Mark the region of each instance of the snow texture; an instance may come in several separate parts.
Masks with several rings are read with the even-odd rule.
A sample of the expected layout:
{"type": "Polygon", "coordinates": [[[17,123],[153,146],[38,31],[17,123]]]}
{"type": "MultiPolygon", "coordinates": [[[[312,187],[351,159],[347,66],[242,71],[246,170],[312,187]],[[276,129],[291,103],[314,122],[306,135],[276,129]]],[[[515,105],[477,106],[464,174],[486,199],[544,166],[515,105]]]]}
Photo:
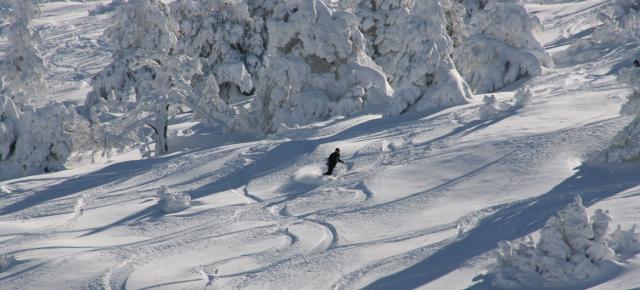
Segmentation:
{"type": "Polygon", "coordinates": [[[306,184],[323,184],[326,180],[332,178],[327,176],[323,176],[323,172],[322,170],[325,166],[318,164],[311,165],[305,166],[296,171],[293,178],[296,182],[306,184]]]}

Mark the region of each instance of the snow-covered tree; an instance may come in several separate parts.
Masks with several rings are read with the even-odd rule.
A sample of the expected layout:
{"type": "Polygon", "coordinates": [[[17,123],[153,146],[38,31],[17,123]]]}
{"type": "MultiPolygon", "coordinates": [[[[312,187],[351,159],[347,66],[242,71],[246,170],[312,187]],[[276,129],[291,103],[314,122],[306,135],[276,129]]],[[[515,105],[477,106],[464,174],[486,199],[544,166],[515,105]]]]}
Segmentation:
{"type": "Polygon", "coordinates": [[[609,5],[608,9],[598,14],[598,18],[603,24],[594,29],[592,41],[611,44],[612,43],[617,43],[621,44],[640,40],[640,1],[634,0],[613,0],[609,5]]]}
{"type": "Polygon", "coordinates": [[[203,76],[199,60],[175,54],[176,34],[168,6],[157,0],[132,0],[120,5],[115,17],[115,24],[105,32],[114,50],[114,61],[92,79],[93,89],[85,102],[88,115],[98,130],[93,130],[96,140],[100,140],[106,146],[147,140],[144,127],[150,127],[156,143],[156,154],[162,154],[168,150],[167,139],[167,128],[171,105],[187,105],[200,115],[205,123],[209,124],[224,118],[228,109],[227,105],[218,101],[218,88],[215,78],[203,76]]]}
{"type": "Polygon", "coordinates": [[[171,12],[179,35],[176,50],[178,54],[203,58],[203,72],[207,75],[214,76],[219,86],[219,96],[226,103],[232,102],[237,99],[253,92],[258,71],[263,68],[262,59],[265,49],[266,41],[263,37],[264,23],[262,18],[252,16],[247,3],[240,1],[231,1],[209,0],[200,1],[188,0],[179,0],[170,4],[171,12]]]}
{"type": "Polygon", "coordinates": [[[46,97],[46,84],[45,77],[46,73],[45,64],[39,49],[41,40],[38,32],[31,27],[31,22],[37,11],[37,6],[30,0],[0,0],[0,37],[6,37],[10,44],[4,52],[4,56],[0,61],[0,94],[11,97],[19,109],[23,109],[32,103],[35,99],[42,100],[46,97]]]}
{"type": "Polygon", "coordinates": [[[199,93],[191,87],[190,80],[197,74],[201,74],[199,63],[191,58],[184,56],[176,57],[163,55],[157,58],[149,56],[134,64],[134,70],[137,76],[135,86],[137,101],[127,114],[124,124],[134,130],[139,129],[144,126],[149,126],[154,132],[156,154],[162,154],[168,152],[167,130],[171,105],[182,104],[189,105],[199,111],[199,107],[188,100],[199,93]]]}
{"type": "Polygon", "coordinates": [[[69,115],[69,111],[65,105],[52,103],[37,109],[29,108],[21,112],[17,110],[10,98],[0,96],[0,176],[5,179],[30,174],[60,170],[64,168],[64,164],[71,153],[73,143],[71,137],[64,128],[64,123],[69,115]]]}
{"type": "Polygon", "coordinates": [[[102,108],[118,112],[127,112],[127,106],[135,102],[135,93],[136,77],[131,68],[139,59],[141,52],[155,52],[168,54],[175,44],[176,40],[175,34],[171,25],[167,7],[160,0],[133,0],[119,7],[119,11],[114,16],[113,25],[105,31],[105,35],[109,41],[114,53],[112,63],[108,65],[92,79],[93,90],[89,94],[85,103],[87,110],[95,110],[94,106],[106,106],[102,108]]]}
{"type": "Polygon", "coordinates": [[[73,147],[71,137],[65,130],[64,125],[66,119],[69,114],[68,108],[64,104],[50,103],[45,106],[37,109],[26,110],[21,113],[19,133],[16,145],[15,158],[15,162],[27,174],[34,172],[49,172],[64,169],[64,164],[71,153],[73,147]]]}
{"type": "Polygon", "coordinates": [[[394,104],[391,108],[391,114],[397,114],[410,110],[429,110],[440,109],[468,102],[472,97],[470,90],[457,72],[450,56],[453,51],[454,42],[448,34],[456,35],[456,39],[460,38],[455,30],[462,20],[461,7],[449,0],[427,1],[407,1],[385,0],[378,1],[358,0],[343,0],[342,6],[348,9],[352,9],[358,18],[358,26],[364,35],[367,52],[385,73],[391,86],[395,89],[394,104]]]}
{"type": "Polygon", "coordinates": [[[40,44],[39,34],[30,25],[38,10],[37,4],[30,0],[0,0],[0,33],[10,42],[0,62],[0,177],[7,178],[22,176],[28,174],[53,171],[62,169],[71,152],[72,142],[70,135],[65,131],[64,123],[70,114],[68,108],[61,104],[50,103],[41,107],[46,100],[47,94],[45,78],[46,70],[44,62],[39,50],[40,44]]]}
{"type": "Polygon", "coordinates": [[[640,252],[640,237],[636,231],[637,225],[633,223],[633,226],[628,230],[624,230],[619,224],[614,232],[610,234],[609,241],[611,248],[623,258],[630,257],[640,252]]]}
{"type": "Polygon", "coordinates": [[[264,132],[275,132],[281,125],[290,126],[322,120],[338,115],[348,115],[363,109],[367,106],[377,106],[388,102],[390,91],[384,74],[376,64],[364,53],[365,45],[363,35],[358,29],[355,15],[343,9],[332,10],[322,1],[304,0],[300,1],[276,1],[272,11],[266,21],[269,38],[265,55],[265,68],[260,73],[254,111],[264,132]]]}
{"type": "Polygon", "coordinates": [[[540,43],[533,37],[533,32],[542,27],[539,19],[530,15],[521,0],[464,0],[463,2],[467,8],[468,36],[456,49],[453,56],[458,68],[465,79],[469,83],[476,93],[484,93],[493,92],[522,78],[538,76],[542,71],[542,66],[552,66],[552,60],[540,43]]]}
{"type": "Polygon", "coordinates": [[[632,92],[627,103],[622,108],[623,113],[629,115],[634,115],[635,119],[622,130],[615,135],[607,148],[599,152],[592,158],[592,162],[597,163],[618,163],[637,159],[640,155],[640,107],[638,98],[640,95],[640,67],[634,65],[621,71],[617,79],[621,82],[626,83],[632,87],[632,92]]]}
{"type": "Polygon", "coordinates": [[[192,79],[192,87],[205,90],[197,100],[206,104],[200,107],[209,108],[209,113],[216,122],[231,130],[247,130],[258,127],[243,106],[231,106],[251,99],[257,87],[260,71],[264,70],[263,58],[268,38],[264,9],[271,9],[272,4],[261,1],[230,1],[208,0],[203,1],[179,0],[170,4],[171,12],[177,30],[178,38],[174,53],[200,59],[202,64],[202,75],[192,79]]]}
{"type": "Polygon", "coordinates": [[[626,44],[640,41],[640,2],[636,0],[611,0],[606,3],[607,5],[602,7],[599,13],[595,14],[588,21],[594,23],[594,28],[591,37],[582,38],[576,41],[566,49],[554,55],[555,60],[571,63],[582,62],[592,60],[602,56],[603,51],[607,51],[613,46],[626,44]]]}
{"type": "Polygon", "coordinates": [[[535,244],[531,238],[517,242],[501,242],[496,264],[491,272],[495,275],[492,284],[497,287],[506,288],[556,288],[577,285],[582,281],[597,277],[606,271],[605,265],[613,261],[626,258],[622,254],[630,251],[637,250],[640,245],[634,228],[627,232],[619,230],[610,235],[609,226],[612,218],[607,211],[597,209],[591,217],[578,196],[575,201],[549,219],[540,232],[540,240],[535,244]]]}
{"type": "MultiPolygon", "coordinates": [[[[462,41],[464,7],[453,0],[423,1],[379,1],[345,0],[337,2],[314,0],[286,1],[282,0],[232,1],[208,0],[177,0],[170,4],[170,18],[166,8],[161,9],[165,20],[151,21],[149,29],[138,29],[150,11],[142,12],[131,21],[125,12],[116,23],[127,23],[128,35],[136,35],[135,31],[165,31],[165,25],[177,39],[175,45],[170,45],[169,55],[182,55],[201,59],[203,73],[189,80],[192,87],[207,90],[196,100],[207,102],[212,119],[234,129],[258,128],[261,132],[271,133],[281,128],[305,124],[339,115],[349,115],[365,109],[375,109],[397,114],[412,110],[434,110],[468,102],[471,98],[470,89],[458,74],[450,57],[455,43],[462,41]],[[229,106],[244,101],[251,101],[245,106],[229,106]]],[[[113,43],[116,53],[113,63],[94,79],[94,90],[89,97],[86,107],[96,111],[127,111],[125,103],[135,103],[135,75],[130,72],[131,64],[137,62],[129,51],[141,48],[138,44],[126,47],[113,43]]],[[[146,50],[154,50],[154,40],[139,40],[150,45],[146,50]]],[[[151,33],[132,38],[140,39],[156,37],[151,33]]]]}

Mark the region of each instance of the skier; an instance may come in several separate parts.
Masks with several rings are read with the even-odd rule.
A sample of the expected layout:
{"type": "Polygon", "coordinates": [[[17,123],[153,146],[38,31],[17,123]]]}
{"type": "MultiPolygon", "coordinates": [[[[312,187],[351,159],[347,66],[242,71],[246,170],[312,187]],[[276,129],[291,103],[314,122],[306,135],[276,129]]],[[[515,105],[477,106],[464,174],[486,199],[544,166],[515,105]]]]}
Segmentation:
{"type": "Polygon", "coordinates": [[[338,148],[336,148],[334,152],[329,156],[327,161],[328,171],[323,175],[332,175],[334,169],[338,162],[343,163],[344,165],[344,163],[340,158],[340,149],[338,148]]]}
{"type": "Polygon", "coordinates": [[[634,64],[636,67],[640,67],[640,58],[639,60],[635,60],[634,63],[634,64]]]}

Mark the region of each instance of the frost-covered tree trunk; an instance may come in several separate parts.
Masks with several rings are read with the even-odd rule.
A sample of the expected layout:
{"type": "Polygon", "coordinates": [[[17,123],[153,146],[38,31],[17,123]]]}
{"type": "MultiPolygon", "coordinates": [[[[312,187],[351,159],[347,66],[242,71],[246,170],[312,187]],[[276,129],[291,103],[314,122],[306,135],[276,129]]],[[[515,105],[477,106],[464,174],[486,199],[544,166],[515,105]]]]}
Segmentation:
{"type": "Polygon", "coordinates": [[[5,8],[0,10],[0,36],[4,36],[11,45],[7,46],[4,57],[0,61],[0,94],[11,97],[19,109],[24,109],[36,100],[43,102],[46,97],[47,86],[45,79],[46,71],[45,64],[39,49],[41,40],[38,32],[31,27],[31,22],[37,11],[37,7],[32,0],[0,0],[0,6],[5,8]]]}
{"type": "Polygon", "coordinates": [[[165,102],[157,102],[155,105],[156,109],[154,113],[155,117],[152,121],[146,124],[155,131],[155,151],[157,155],[161,155],[167,153],[169,150],[167,136],[168,123],[169,111],[170,105],[165,102]]]}
{"type": "Polygon", "coordinates": [[[12,100],[7,97],[0,95],[0,161],[7,160],[15,150],[18,132],[17,133],[18,125],[18,112],[12,100]]]}

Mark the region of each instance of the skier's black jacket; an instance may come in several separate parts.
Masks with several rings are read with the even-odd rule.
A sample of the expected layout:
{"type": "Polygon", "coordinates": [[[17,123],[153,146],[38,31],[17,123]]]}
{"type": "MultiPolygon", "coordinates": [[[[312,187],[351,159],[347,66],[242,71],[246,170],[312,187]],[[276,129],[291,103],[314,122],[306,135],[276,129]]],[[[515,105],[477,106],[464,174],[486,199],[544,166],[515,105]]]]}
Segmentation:
{"type": "Polygon", "coordinates": [[[335,164],[336,166],[338,162],[343,163],[345,163],[340,159],[340,155],[338,152],[334,152],[328,157],[327,164],[331,167],[335,167],[335,164]]]}

